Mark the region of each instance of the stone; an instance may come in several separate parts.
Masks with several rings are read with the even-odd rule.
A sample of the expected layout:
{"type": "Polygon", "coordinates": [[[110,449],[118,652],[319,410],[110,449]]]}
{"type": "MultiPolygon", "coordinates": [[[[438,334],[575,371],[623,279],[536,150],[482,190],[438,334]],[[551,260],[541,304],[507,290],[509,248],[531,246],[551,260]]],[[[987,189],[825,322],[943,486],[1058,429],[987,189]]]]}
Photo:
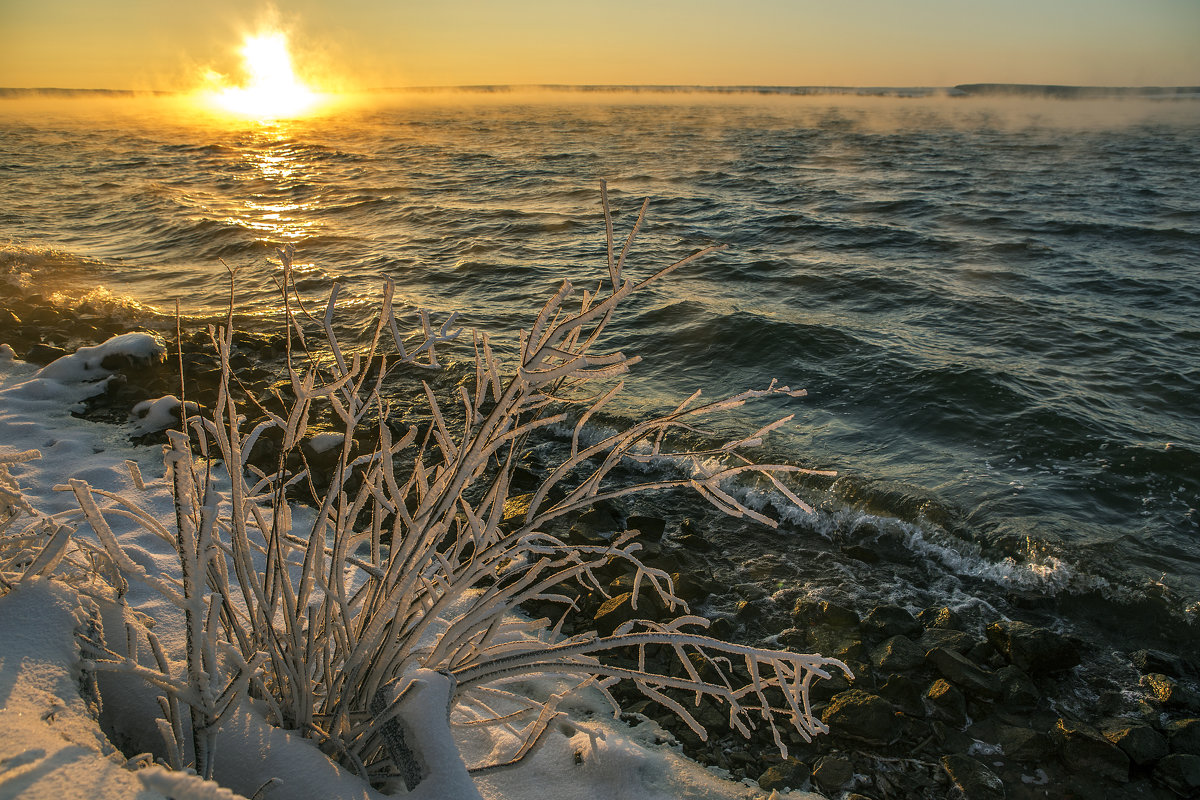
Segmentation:
{"type": "Polygon", "coordinates": [[[850,689],[834,696],[829,705],[821,712],[821,721],[830,726],[832,735],[857,739],[870,744],[890,744],[898,738],[899,730],[894,707],[881,697],[856,689],[850,689]]]}
{"type": "Polygon", "coordinates": [[[925,652],[910,639],[902,634],[886,640],[872,652],[872,663],[882,671],[886,673],[911,671],[923,666],[925,659],[925,652]]]}
{"type": "Polygon", "coordinates": [[[853,779],[853,767],[850,761],[844,758],[836,756],[825,756],[816,763],[812,776],[815,783],[821,788],[830,793],[838,792],[853,779]]]}
{"type": "Polygon", "coordinates": [[[1183,670],[1182,660],[1177,656],[1157,649],[1142,649],[1131,654],[1131,662],[1142,674],[1155,673],[1162,673],[1175,678],[1182,678],[1183,670]]]}
{"type": "Polygon", "coordinates": [[[796,603],[792,613],[793,619],[797,624],[818,625],[826,625],[836,627],[853,627],[859,625],[859,617],[853,610],[827,600],[814,600],[810,598],[799,598],[796,603]]]}
{"type": "Polygon", "coordinates": [[[1035,684],[1025,672],[1016,666],[1009,665],[999,669],[994,673],[1000,685],[1001,699],[1005,706],[1020,709],[1034,707],[1040,699],[1041,695],[1035,684]]]}
{"type": "Polygon", "coordinates": [[[808,632],[809,643],[813,652],[847,661],[865,661],[869,654],[867,647],[862,641],[857,629],[851,628],[840,628],[821,625],[810,628],[808,632]]]}
{"type": "Polygon", "coordinates": [[[1200,756],[1200,718],[1187,718],[1170,722],[1165,726],[1164,731],[1168,737],[1170,751],[1174,753],[1180,753],[1200,756]]]}
{"type": "Polygon", "coordinates": [[[1156,700],[1168,708],[1181,709],[1193,712],[1200,712],[1200,697],[1176,680],[1163,673],[1151,673],[1143,676],[1140,682],[1142,686],[1150,690],[1156,700]]]}
{"type": "Polygon", "coordinates": [[[1124,752],[1087,725],[1059,717],[1054,733],[1062,761],[1071,767],[1074,771],[1122,783],[1128,782],[1130,775],[1130,759],[1124,752]]]}
{"type": "Polygon", "coordinates": [[[672,572],[671,576],[676,595],[690,605],[701,602],[707,598],[712,592],[712,584],[700,576],[689,573],[672,572]]]}
{"type": "Polygon", "coordinates": [[[713,544],[698,534],[690,533],[685,533],[676,538],[676,542],[679,546],[695,552],[711,552],[714,548],[713,544]]]}
{"type": "Polygon", "coordinates": [[[951,782],[958,790],[964,800],[1004,800],[1006,796],[1003,782],[995,773],[974,758],[960,754],[952,754],[942,757],[941,763],[951,782]]]}
{"type": "Polygon", "coordinates": [[[760,788],[766,791],[785,791],[789,789],[799,789],[811,778],[811,771],[806,763],[797,759],[790,757],[784,761],[770,767],[759,776],[758,781],[760,788]]]}
{"type": "Polygon", "coordinates": [[[917,642],[926,652],[937,648],[941,648],[961,653],[967,653],[977,642],[976,638],[960,630],[937,628],[926,629],[917,642]]]}
{"type": "Polygon", "coordinates": [[[873,550],[864,546],[855,544],[842,547],[841,550],[843,554],[852,559],[868,564],[877,564],[880,560],[880,555],[873,550]]]}
{"type": "Polygon", "coordinates": [[[930,687],[924,697],[932,704],[934,717],[955,726],[960,726],[966,723],[966,700],[962,692],[944,679],[939,678],[930,687]]]}
{"type": "Polygon", "coordinates": [[[662,518],[639,515],[634,515],[626,519],[625,527],[630,530],[636,530],[640,532],[639,540],[648,541],[659,541],[664,534],[666,523],[662,518]]]}
{"type": "Polygon", "coordinates": [[[596,612],[594,618],[598,632],[602,635],[610,635],[617,627],[626,622],[644,615],[644,611],[640,613],[631,607],[632,591],[627,591],[610,598],[603,603],[596,612]]]}
{"type": "Polygon", "coordinates": [[[923,717],[927,714],[923,700],[924,695],[919,684],[910,677],[899,675],[892,675],[878,691],[881,696],[890,702],[906,715],[913,717],[923,717]]]}
{"type": "Polygon", "coordinates": [[[988,641],[1011,663],[1031,675],[1047,674],[1071,669],[1080,663],[1080,656],[1077,646],[1069,639],[1048,629],[1017,621],[1005,620],[988,625],[986,632],[988,641]]]}
{"type": "Polygon", "coordinates": [[[885,605],[874,607],[861,622],[860,627],[866,635],[881,639],[886,639],[894,636],[901,635],[912,637],[919,637],[923,631],[922,625],[914,618],[912,614],[902,607],[893,605],[885,605]]]}
{"type": "Polygon", "coordinates": [[[33,345],[29,348],[24,356],[23,360],[29,363],[44,366],[68,354],[66,350],[62,348],[40,343],[33,345]]]}
{"type": "Polygon", "coordinates": [[[1055,752],[1055,741],[1049,734],[1028,728],[1002,725],[997,728],[996,742],[1002,749],[1005,757],[1018,762],[1037,765],[1042,763],[1055,752]]]}
{"type": "Polygon", "coordinates": [[[1200,796],[1200,756],[1189,754],[1172,753],[1162,759],[1156,764],[1153,774],[1153,779],[1160,784],[1184,798],[1195,798],[1200,796]]]}
{"type": "Polygon", "coordinates": [[[963,621],[960,615],[948,607],[929,607],[917,615],[917,619],[925,628],[962,630],[963,626],[963,621]]]}
{"type": "Polygon", "coordinates": [[[1148,725],[1131,723],[1122,720],[1102,729],[1103,735],[1125,753],[1133,764],[1140,766],[1146,766],[1155,762],[1168,754],[1168,743],[1165,737],[1148,725]]]}
{"type": "Polygon", "coordinates": [[[999,699],[1001,695],[999,682],[993,673],[980,667],[959,653],[941,648],[936,648],[928,653],[926,658],[942,675],[948,681],[973,696],[989,700],[999,699]]]}

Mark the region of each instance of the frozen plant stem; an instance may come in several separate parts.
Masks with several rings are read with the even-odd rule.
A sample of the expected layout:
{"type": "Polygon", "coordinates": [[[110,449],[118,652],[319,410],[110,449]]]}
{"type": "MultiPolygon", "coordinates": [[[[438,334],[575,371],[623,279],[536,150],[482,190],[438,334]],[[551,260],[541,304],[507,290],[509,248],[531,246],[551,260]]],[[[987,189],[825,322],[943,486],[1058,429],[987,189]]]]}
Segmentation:
{"type": "MultiPolygon", "coordinates": [[[[389,281],[368,341],[350,349],[335,334],[337,285],[320,320],[295,315],[291,248],[280,251],[288,343],[288,394],[257,406],[261,420],[245,431],[247,411],[234,400],[232,320],[210,334],[223,368],[217,403],[208,414],[190,417],[183,432],[172,432],[167,459],[176,509],[174,540],[182,569],[180,581],[149,577],[122,553],[85,483],[71,483],[87,517],[114,561],[133,579],[147,581],[186,613],[186,678],[145,674],[191,709],[193,758],[198,773],[210,775],[221,717],[247,690],[267,703],[276,724],[311,735],[333,757],[379,787],[397,781],[432,792],[468,778],[460,760],[440,758],[428,773],[412,755],[446,749],[431,740],[449,741],[450,713],[407,701],[394,688],[445,686],[456,721],[521,731],[511,758],[472,770],[512,764],[531,753],[556,717],[566,691],[538,700],[505,689],[512,680],[548,674],[607,693],[613,682],[625,679],[704,735],[708,734],[682,703],[708,697],[726,706],[730,725],[745,735],[765,723],[785,755],[781,726],[790,726],[806,739],[826,731],[808,702],[811,683],[847,666],[835,659],[728,644],[701,634],[708,620],[688,615],[667,573],[640,560],[636,531],[600,545],[573,545],[555,533],[555,522],[605,500],[666,488],[690,488],[723,512],[774,527],[775,519],[746,507],[726,487],[728,480],[763,479],[788,503],[810,510],[787,485],[788,474],[811,472],[794,466],[756,463],[743,453],[792,417],[788,416],[746,436],[698,448],[676,444],[704,419],[764,396],[800,397],[804,393],[775,385],[703,403],[699,391],[668,412],[593,439],[584,434],[592,417],[614,399],[637,356],[595,350],[622,303],[631,295],[720,246],[705,248],[640,279],[629,277],[626,262],[647,205],[617,252],[606,187],[601,185],[608,253],[606,281],[579,293],[565,280],[521,334],[518,363],[502,365],[486,335],[474,335],[474,380],[446,398],[422,384],[430,422],[393,435],[382,384],[397,368],[439,368],[436,347],[457,337],[452,317],[439,327],[419,312],[419,345],[405,344],[389,281]],[[616,561],[632,572],[634,607],[644,584],[678,617],[667,622],[634,619],[604,638],[593,631],[565,639],[548,619],[529,621],[515,614],[523,602],[542,601],[572,608],[564,583],[608,596],[596,570],[616,561]],[[571,429],[570,444],[548,468],[522,516],[505,515],[515,463],[526,440],[553,425],[571,429]],[[331,411],[342,439],[325,491],[319,491],[300,449],[317,408],[331,411]],[[614,470],[628,462],[675,463],[681,458],[708,465],[685,477],[664,469],[639,482],[618,481],[614,470]],[[276,436],[279,456],[265,470],[250,460],[258,440],[276,436]],[[291,487],[307,485],[318,495],[314,509],[297,515],[291,487]],[[634,657],[635,667],[612,665],[603,656],[619,652],[634,657]],[[648,658],[648,649],[667,653],[665,663],[648,658]]],[[[131,670],[128,658],[108,652],[100,667],[131,670]]],[[[133,517],[149,515],[120,500],[133,517]]]]}

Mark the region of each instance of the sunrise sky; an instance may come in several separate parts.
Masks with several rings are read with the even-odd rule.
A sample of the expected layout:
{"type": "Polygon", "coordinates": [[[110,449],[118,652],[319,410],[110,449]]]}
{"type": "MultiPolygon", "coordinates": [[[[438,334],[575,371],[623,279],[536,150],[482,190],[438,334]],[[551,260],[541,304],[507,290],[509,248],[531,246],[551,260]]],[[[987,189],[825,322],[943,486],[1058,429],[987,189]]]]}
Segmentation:
{"type": "Polygon", "coordinates": [[[843,0],[607,0],[601,3],[560,0],[351,0],[281,0],[272,6],[239,0],[171,3],[153,0],[0,0],[0,86],[131,89],[191,89],[207,69],[233,73],[242,36],[272,18],[289,31],[302,67],[345,88],[481,84],[644,84],[938,86],[978,82],[1002,82],[1113,85],[1200,85],[1200,3],[1195,0],[843,0]]]}

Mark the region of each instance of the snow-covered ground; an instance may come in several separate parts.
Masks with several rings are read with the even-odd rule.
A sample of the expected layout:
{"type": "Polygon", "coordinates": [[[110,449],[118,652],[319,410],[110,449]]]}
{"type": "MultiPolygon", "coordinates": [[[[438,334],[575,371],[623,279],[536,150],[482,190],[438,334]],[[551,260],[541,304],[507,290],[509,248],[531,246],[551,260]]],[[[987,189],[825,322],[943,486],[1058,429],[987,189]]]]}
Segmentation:
{"type": "MultiPolygon", "coordinates": [[[[106,722],[116,730],[147,729],[154,738],[153,703],[153,691],[138,691],[137,681],[101,681],[97,698],[83,670],[76,629],[95,624],[95,602],[59,580],[28,579],[0,596],[0,798],[227,798],[257,794],[264,798],[381,798],[358,779],[339,770],[309,740],[269,727],[252,707],[233,715],[217,746],[215,778],[222,786],[131,759],[111,744],[93,714],[100,705],[106,722]],[[264,787],[264,776],[278,780],[264,787]]],[[[161,346],[146,335],[127,335],[97,348],[86,348],[41,370],[13,358],[11,349],[0,347],[0,508],[6,471],[35,511],[78,526],[76,537],[93,537],[66,482],[73,478],[132,500],[170,528],[175,517],[160,450],[130,445],[129,434],[145,430],[152,420],[171,418],[169,401],[124,427],[93,423],[70,416],[81,399],[102,390],[107,371],[101,364],[107,354],[153,357],[161,346]],[[17,455],[36,450],[41,457],[23,460],[17,455]]],[[[587,694],[562,707],[571,712],[570,721],[555,726],[542,747],[515,767],[478,775],[474,785],[486,800],[584,799],[766,798],[757,784],[732,782],[685,758],[663,730],[648,719],[635,726],[613,719],[608,705],[587,694]]],[[[131,582],[126,599],[132,613],[148,616],[167,653],[178,661],[184,648],[182,612],[144,585],[131,582]]],[[[175,575],[179,564],[173,547],[161,538],[110,513],[114,529],[130,559],[151,575],[175,575]]],[[[482,756],[503,744],[494,731],[487,739],[460,742],[465,752],[482,756]]],[[[426,780],[409,797],[448,797],[426,780]]],[[[817,798],[809,793],[792,792],[779,798],[817,798]]]]}

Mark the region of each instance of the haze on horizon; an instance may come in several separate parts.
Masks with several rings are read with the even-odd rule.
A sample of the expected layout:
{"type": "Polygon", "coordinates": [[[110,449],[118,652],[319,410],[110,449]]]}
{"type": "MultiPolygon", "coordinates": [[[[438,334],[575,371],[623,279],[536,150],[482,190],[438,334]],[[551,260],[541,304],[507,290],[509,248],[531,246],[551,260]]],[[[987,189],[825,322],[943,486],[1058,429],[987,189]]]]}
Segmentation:
{"type": "Polygon", "coordinates": [[[4,0],[0,5],[0,86],[82,89],[139,89],[184,90],[195,87],[206,70],[236,73],[242,36],[272,21],[289,32],[300,70],[338,88],[511,84],[623,84],[865,86],[946,86],[963,83],[1023,83],[1128,86],[1200,86],[1200,4],[1191,0],[1145,0],[1136,4],[1101,0],[1014,0],[1006,3],[963,3],[958,0],[852,0],[837,4],[807,0],[671,0],[568,3],[539,0],[445,0],[436,4],[409,0],[348,0],[337,5],[319,0],[281,0],[273,5],[226,0],[165,5],[138,0],[4,0]]]}

